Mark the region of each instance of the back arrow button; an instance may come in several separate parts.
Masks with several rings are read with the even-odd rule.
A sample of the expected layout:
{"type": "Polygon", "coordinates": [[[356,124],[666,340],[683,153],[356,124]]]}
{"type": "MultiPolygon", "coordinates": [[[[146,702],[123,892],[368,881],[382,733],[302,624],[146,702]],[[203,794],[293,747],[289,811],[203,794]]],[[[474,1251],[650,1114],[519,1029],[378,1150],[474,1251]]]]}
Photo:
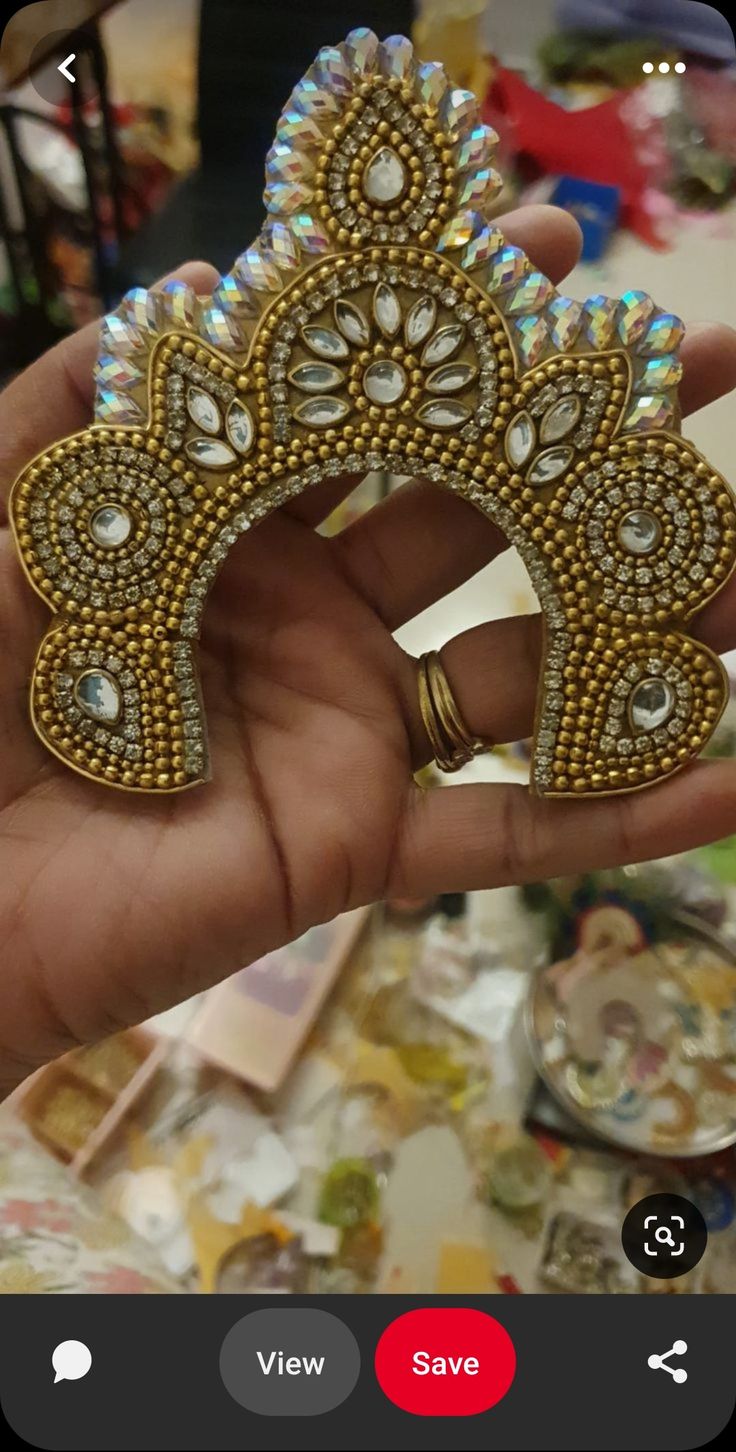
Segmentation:
{"type": "Polygon", "coordinates": [[[76,78],[71,72],[69,68],[76,58],[76,53],[70,53],[56,69],[71,83],[76,83],[76,78]]]}

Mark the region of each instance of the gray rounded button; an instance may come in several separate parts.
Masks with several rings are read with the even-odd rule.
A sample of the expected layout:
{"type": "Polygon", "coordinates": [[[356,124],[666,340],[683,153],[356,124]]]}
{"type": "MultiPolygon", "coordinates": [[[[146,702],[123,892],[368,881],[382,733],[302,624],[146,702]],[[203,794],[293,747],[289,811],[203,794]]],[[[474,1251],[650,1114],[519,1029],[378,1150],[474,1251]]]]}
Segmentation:
{"type": "Polygon", "coordinates": [[[353,1390],[360,1372],[360,1353],[355,1337],[346,1325],[334,1315],[318,1308],[266,1308],[251,1313],[235,1323],[224,1339],[220,1354],[220,1374],[227,1390],[234,1400],[251,1412],[267,1416],[303,1416],[320,1415],[341,1404],[353,1390]]]}

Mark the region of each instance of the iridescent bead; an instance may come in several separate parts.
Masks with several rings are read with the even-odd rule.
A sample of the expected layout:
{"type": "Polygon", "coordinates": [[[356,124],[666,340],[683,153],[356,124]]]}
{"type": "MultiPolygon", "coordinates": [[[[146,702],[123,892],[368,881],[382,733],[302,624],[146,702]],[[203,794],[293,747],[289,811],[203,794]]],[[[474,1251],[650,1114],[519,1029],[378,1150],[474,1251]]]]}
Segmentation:
{"type": "Polygon", "coordinates": [[[316,82],[343,98],[351,95],[354,85],[354,78],[347,60],[339,48],[332,46],[324,46],[318,53],[312,69],[316,82]]]}
{"type": "Polygon", "coordinates": [[[409,39],[401,35],[392,35],[379,45],[379,66],[381,74],[388,78],[405,79],[410,75],[413,63],[413,47],[409,39]]]}
{"type": "Polygon", "coordinates": [[[235,271],[223,277],[213,292],[211,302],[215,309],[221,309],[226,312],[235,311],[243,316],[252,317],[258,316],[260,311],[259,300],[253,291],[235,271]]]}
{"type": "Polygon", "coordinates": [[[282,146],[290,146],[305,150],[321,145],[324,141],[324,137],[316,120],[311,116],[306,116],[295,110],[286,110],[281,116],[278,123],[275,136],[275,144],[282,146]]]}
{"type": "Polygon", "coordinates": [[[631,407],[624,420],[623,429],[635,431],[651,430],[665,427],[671,421],[673,414],[673,406],[669,398],[658,394],[638,395],[633,398],[631,407]]]}
{"type": "Polygon", "coordinates": [[[299,264],[299,247],[291,227],[286,223],[274,220],[266,224],[261,234],[261,243],[264,255],[267,259],[283,269],[292,269],[299,264]]]}
{"type": "Polygon", "coordinates": [[[226,351],[243,348],[243,339],[239,329],[230,312],[225,311],[218,306],[211,306],[203,311],[201,318],[201,330],[204,337],[216,346],[226,351]]]}
{"type": "Polygon", "coordinates": [[[466,132],[478,123],[478,105],[476,97],[472,92],[458,88],[452,88],[445,99],[441,111],[441,115],[443,126],[447,132],[453,135],[466,132]]]}
{"type": "Polygon", "coordinates": [[[596,349],[603,349],[611,342],[614,330],[615,320],[618,304],[616,300],[600,295],[594,295],[586,300],[584,307],[583,325],[585,334],[596,349]]]}
{"type": "Polygon", "coordinates": [[[463,139],[455,149],[454,158],[454,165],[458,171],[465,171],[486,165],[490,161],[498,141],[497,133],[491,128],[481,125],[473,128],[471,132],[463,139]]]}
{"type": "Polygon", "coordinates": [[[418,98],[424,105],[433,110],[439,110],[441,106],[448,89],[448,81],[444,69],[439,63],[431,62],[423,62],[417,67],[415,89],[418,98]]]}
{"type": "Polygon", "coordinates": [[[294,89],[286,109],[293,109],[307,116],[317,117],[333,115],[339,108],[339,102],[333,93],[315,83],[315,81],[305,76],[294,89]]]}
{"type": "Polygon", "coordinates": [[[196,317],[197,299],[194,290],[186,284],[180,281],[173,280],[164,284],[161,289],[164,315],[166,319],[184,328],[193,328],[196,317]]]}
{"type": "Polygon", "coordinates": [[[359,27],[349,33],[344,43],[343,48],[347,59],[357,77],[362,78],[373,73],[377,67],[379,43],[377,37],[369,28],[359,27]]]}
{"type": "Polygon", "coordinates": [[[266,188],[264,192],[264,202],[269,212],[279,214],[289,214],[297,211],[307,205],[312,200],[312,189],[301,183],[280,183],[266,188]]]}
{"type": "Polygon", "coordinates": [[[436,246],[437,252],[452,250],[461,247],[465,247],[472,238],[483,229],[484,220],[478,212],[466,211],[456,215],[448,224],[437,241],[436,246]]]}
{"type": "Polygon", "coordinates": [[[518,285],[504,303],[504,310],[510,314],[518,314],[539,311],[549,298],[553,290],[552,285],[546,277],[539,272],[529,272],[518,285]]]}
{"type": "Polygon", "coordinates": [[[496,196],[502,185],[502,180],[498,172],[489,168],[484,168],[468,176],[461,184],[456,204],[462,208],[481,209],[496,196]]]}
{"type": "Polygon", "coordinates": [[[498,230],[488,225],[484,225],[480,232],[469,242],[460,259],[460,265],[466,270],[471,270],[485,262],[503,245],[503,236],[498,230]]]}
{"type": "Polygon", "coordinates": [[[645,330],[654,310],[654,304],[652,300],[646,293],[636,290],[630,290],[623,294],[619,305],[618,332],[623,344],[630,345],[640,337],[645,330]]]}
{"type": "Polygon", "coordinates": [[[159,296],[154,292],[142,287],[136,287],[128,292],[123,298],[118,311],[123,320],[141,331],[156,331],[159,325],[159,296]]]}
{"type": "Polygon", "coordinates": [[[580,330],[582,314],[582,306],[578,301],[559,295],[549,302],[546,312],[551,339],[556,349],[564,352],[573,346],[580,330]]]}
{"type": "Polygon", "coordinates": [[[518,247],[506,246],[492,258],[486,280],[486,285],[489,292],[494,293],[505,289],[515,284],[523,277],[528,265],[526,256],[518,247]]]}
{"type": "Polygon", "coordinates": [[[256,247],[251,247],[237,259],[233,271],[245,286],[260,291],[280,292],[282,285],[281,278],[277,267],[266,259],[263,253],[256,247]]]}
{"type": "Polygon", "coordinates": [[[650,324],[639,343],[636,351],[646,356],[675,352],[684,337],[685,328],[680,318],[670,313],[659,313],[650,324]]]}
{"type": "Polygon", "coordinates": [[[636,385],[637,392],[660,392],[677,386],[681,380],[683,372],[682,362],[675,355],[666,354],[661,356],[652,358],[646,361],[639,374],[636,385]]]}
{"type": "Polygon", "coordinates": [[[307,212],[300,212],[291,216],[289,222],[290,228],[300,247],[310,254],[321,253],[329,250],[331,244],[329,237],[320,224],[307,212]]]}
{"type": "Polygon", "coordinates": [[[541,356],[549,339],[549,336],[545,320],[537,315],[530,315],[524,318],[514,319],[514,328],[520,359],[529,367],[534,366],[541,356]]]}
{"type": "Polygon", "coordinates": [[[267,184],[273,185],[283,182],[299,182],[304,180],[311,174],[313,169],[312,162],[304,155],[297,152],[292,146],[277,143],[272,146],[267,155],[265,169],[267,184]]]}
{"type": "Polygon", "coordinates": [[[118,394],[108,388],[99,388],[95,400],[94,411],[95,419],[100,422],[120,425],[139,422],[143,417],[142,410],[130,396],[118,394]]]}
{"type": "Polygon", "coordinates": [[[117,314],[113,313],[103,318],[100,330],[100,349],[104,353],[122,356],[135,351],[143,346],[143,340],[139,332],[121,319],[117,314]]]}
{"type": "Polygon", "coordinates": [[[107,354],[102,354],[98,359],[94,368],[94,377],[97,384],[102,388],[109,388],[117,392],[131,388],[140,381],[143,375],[140,369],[124,357],[107,354]]]}

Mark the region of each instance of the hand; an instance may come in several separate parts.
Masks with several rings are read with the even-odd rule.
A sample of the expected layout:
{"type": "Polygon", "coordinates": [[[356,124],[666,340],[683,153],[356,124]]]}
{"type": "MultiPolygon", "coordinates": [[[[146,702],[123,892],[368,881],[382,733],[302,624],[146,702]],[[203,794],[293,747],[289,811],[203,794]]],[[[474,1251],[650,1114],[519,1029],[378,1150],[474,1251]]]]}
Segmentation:
{"type": "MultiPolygon", "coordinates": [[[[520,785],[470,784],[423,792],[411,776],[431,755],[417,704],[416,663],[397,645],[390,632],[466,579],[506,547],[503,537],[469,505],[427,483],[411,483],[331,541],[314,530],[350,485],[336,481],[266,521],[234,547],[205,611],[201,663],[214,777],[210,784],[166,799],[139,798],[94,785],[56,761],[35,739],[28,716],[27,685],[37,644],[49,618],[22,576],[7,526],[0,528],[0,922],[0,1087],[7,1089],[35,1067],[81,1041],[95,1040],[194,993],[319,921],[389,894],[409,896],[527,881],[679,851],[736,829],[736,763],[704,761],[650,792],[594,802],[536,800],[520,785]]],[[[462,634],[444,648],[443,661],[471,731],[505,742],[531,733],[541,639],[538,616],[493,622],[462,634]]],[[[0,400],[0,477],[4,499],[18,469],[47,444],[89,422],[96,328],[88,328],[60,344],[11,385],[0,400]]],[[[716,325],[688,334],[682,400],[686,410],[700,407],[736,383],[736,334],[716,325]]],[[[535,206],[506,218],[504,231],[556,282],[576,260],[579,230],[565,214],[535,206]]],[[[720,649],[736,645],[735,581],[708,610],[702,636],[720,649]]],[[[203,293],[212,287],[211,269],[194,263],[180,274],[203,293]]]]}

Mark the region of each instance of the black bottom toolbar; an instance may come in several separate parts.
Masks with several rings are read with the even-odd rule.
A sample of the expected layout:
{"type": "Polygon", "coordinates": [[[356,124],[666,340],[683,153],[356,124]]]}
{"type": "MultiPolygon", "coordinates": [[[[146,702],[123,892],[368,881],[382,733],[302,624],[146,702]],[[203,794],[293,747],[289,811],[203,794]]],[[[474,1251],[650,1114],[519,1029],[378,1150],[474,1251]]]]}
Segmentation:
{"type": "Polygon", "coordinates": [[[109,1452],[139,1446],[169,1449],[241,1448],[249,1443],[270,1449],[373,1449],[381,1444],[424,1449],[477,1449],[619,1449],[623,1446],[669,1449],[695,1448],[709,1442],[730,1420],[736,1395],[731,1298],[659,1295],[647,1297],[480,1297],[464,1301],[398,1297],[5,1297],[0,1303],[0,1390],[4,1414],[15,1432],[34,1447],[109,1452]]]}

